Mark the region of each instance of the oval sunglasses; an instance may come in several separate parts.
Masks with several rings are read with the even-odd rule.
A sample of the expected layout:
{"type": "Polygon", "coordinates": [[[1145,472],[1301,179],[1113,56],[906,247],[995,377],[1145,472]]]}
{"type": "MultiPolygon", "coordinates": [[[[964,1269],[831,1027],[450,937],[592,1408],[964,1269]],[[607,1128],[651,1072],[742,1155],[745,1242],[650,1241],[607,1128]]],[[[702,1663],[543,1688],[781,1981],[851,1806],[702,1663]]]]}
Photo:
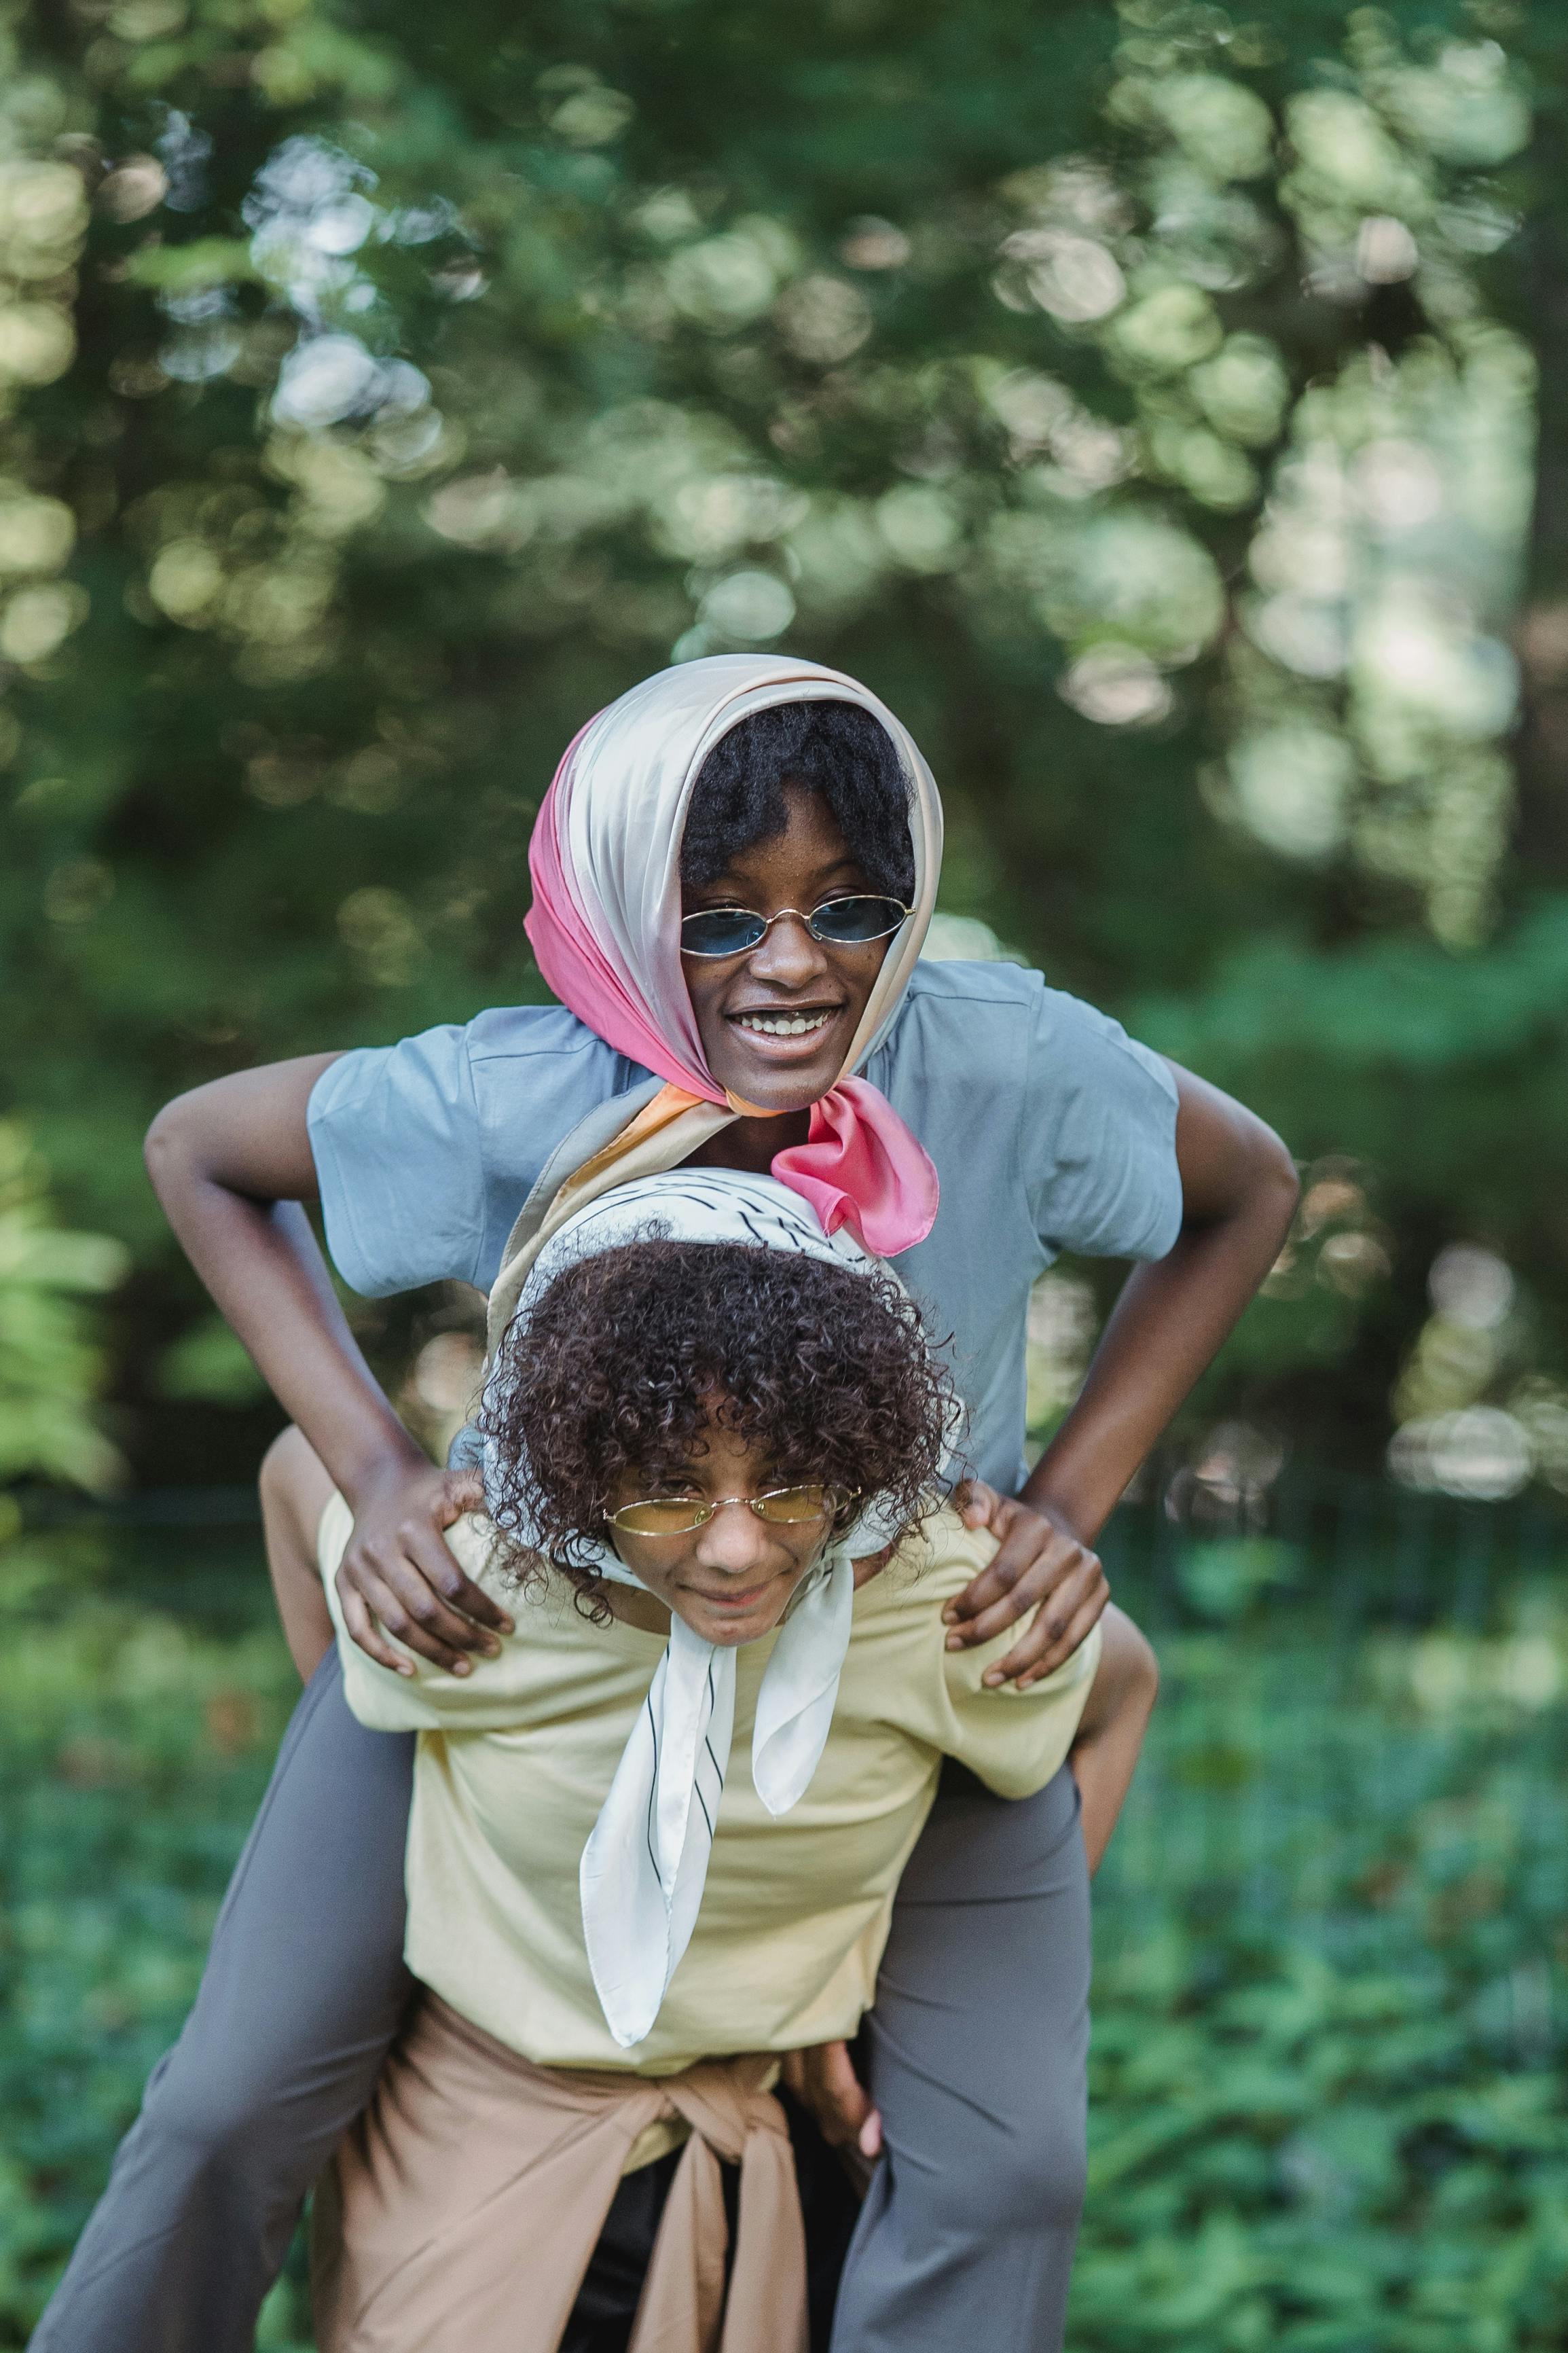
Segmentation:
{"type": "Polygon", "coordinates": [[[748,953],[757,947],[777,922],[790,915],[802,922],[812,937],[821,944],[847,946],[865,944],[888,937],[899,929],[913,911],[894,898],[877,894],[853,894],[826,901],[809,913],[787,907],[768,917],[744,908],[718,908],[696,912],[682,918],[680,925],[680,953],[700,957],[721,958],[748,953]]]}
{"type": "Polygon", "coordinates": [[[637,1500],[605,1514],[609,1525],[624,1533],[644,1536],[673,1536],[693,1533],[708,1525],[724,1505],[744,1503],[762,1521],[777,1525],[794,1525],[830,1517],[857,1498],[858,1491],[821,1484],[803,1484],[768,1492],[754,1497],[735,1496],[707,1502],[694,1496],[637,1500]]]}

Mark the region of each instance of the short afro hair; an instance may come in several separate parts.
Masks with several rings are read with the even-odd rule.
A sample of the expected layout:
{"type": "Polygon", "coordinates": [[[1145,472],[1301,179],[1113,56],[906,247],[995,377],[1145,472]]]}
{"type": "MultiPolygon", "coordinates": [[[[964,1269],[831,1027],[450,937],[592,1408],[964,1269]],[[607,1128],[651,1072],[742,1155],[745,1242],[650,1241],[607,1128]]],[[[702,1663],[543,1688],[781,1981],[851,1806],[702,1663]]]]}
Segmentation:
{"type": "Polygon", "coordinates": [[[915,881],[908,782],[896,747],[884,727],[865,707],[837,699],[780,703],[749,714],[721,737],[701,765],[689,806],[681,846],[682,882],[698,887],[712,881],[739,852],[785,831],[789,818],[783,787],[795,784],[820,793],[872,889],[911,904],[915,881]]]}
{"type": "Polygon", "coordinates": [[[584,1545],[605,1540],[607,1501],[624,1472],[633,1470],[652,1492],[689,1475],[691,1459],[716,1421],[761,1449],[778,1484],[821,1482],[888,1499],[896,1521],[921,1517],[940,1478],[952,1415],[951,1387],[908,1294],[885,1272],[743,1243],[703,1243],[661,1238],[654,1226],[648,1235],[582,1260],[563,1271],[507,1334],[478,1419],[487,1445],[489,1514],[524,1580],[542,1556],[570,1577],[588,1609],[602,1609],[603,1586],[584,1545]]]}

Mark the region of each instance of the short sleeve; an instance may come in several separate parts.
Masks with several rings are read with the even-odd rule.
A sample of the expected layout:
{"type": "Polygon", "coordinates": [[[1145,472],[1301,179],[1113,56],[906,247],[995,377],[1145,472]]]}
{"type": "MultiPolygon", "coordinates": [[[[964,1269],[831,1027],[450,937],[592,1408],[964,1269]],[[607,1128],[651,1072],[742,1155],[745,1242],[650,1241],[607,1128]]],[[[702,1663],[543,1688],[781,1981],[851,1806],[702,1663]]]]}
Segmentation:
{"type": "Polygon", "coordinates": [[[889,1649],[870,1660],[889,1712],[915,1737],[962,1764],[1001,1797],[1022,1798],[1042,1789],[1068,1757],[1097,1672],[1101,1643],[1098,1626],[1059,1669],[1020,1690],[1014,1683],[987,1689],[983,1675],[1016,1645],[1024,1629],[1017,1625],[976,1649],[950,1651],[941,1609],[994,1559],[997,1541],[985,1530],[969,1530],[951,1506],[936,1512],[908,1539],[892,1563],[865,1589],[891,1637],[889,1649]]]}
{"type": "Polygon", "coordinates": [[[657,1083],[561,1007],[527,1006],[490,1009],[466,1026],[434,1028],[389,1048],[353,1050],[328,1066],[311,1093],[309,1125],[331,1255],[344,1281],[363,1295],[381,1296],[443,1279],[489,1288],[514,1219],[552,1156],[584,1119],[638,1082],[657,1083]]]}
{"type": "Polygon", "coordinates": [[[1098,1625],[1062,1666],[1022,1690],[1015,1683],[989,1689],[981,1683],[984,1673],[1015,1646],[1023,1629],[1016,1624],[992,1641],[967,1651],[943,1653],[943,1670],[952,1729],[943,1747],[1000,1797],[1019,1798],[1033,1795],[1046,1785],[1068,1757],[1098,1669],[1102,1638],[1098,1625]]]}
{"type": "Polygon", "coordinates": [[[1175,1153],[1176,1087],[1162,1058],[1131,1039],[1115,1020],[1069,996],[1044,988],[1029,1045],[1029,1067],[1022,1110],[1021,1151],[1031,1214],[1041,1246],[1053,1257],[1067,1250],[1086,1255],[1152,1261],[1163,1257],[1175,1244],[1182,1220],[1182,1185],[1175,1153]]]}
{"type": "Polygon", "coordinates": [[[485,1182],[480,1131],[465,1029],[445,1025],[386,1048],[351,1050],[328,1066],[310,1093],[308,1119],[330,1254],[343,1281],[363,1296],[384,1296],[440,1279],[475,1282],[483,1239],[485,1182]]]}

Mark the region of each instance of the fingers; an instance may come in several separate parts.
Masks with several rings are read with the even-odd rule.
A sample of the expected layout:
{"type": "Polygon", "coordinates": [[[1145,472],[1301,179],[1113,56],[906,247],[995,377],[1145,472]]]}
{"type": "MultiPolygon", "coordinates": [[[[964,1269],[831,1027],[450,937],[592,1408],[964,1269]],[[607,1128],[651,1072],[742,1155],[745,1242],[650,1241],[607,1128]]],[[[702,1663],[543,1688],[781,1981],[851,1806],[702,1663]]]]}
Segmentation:
{"type": "Polygon", "coordinates": [[[979,1646],[996,1638],[1039,1603],[1060,1596],[1062,1610],[1070,1612],[1082,1597],[1082,1588],[1103,1574],[1098,1556],[1074,1536],[1020,1504],[1004,1504],[1005,1532],[994,1559],[943,1610],[949,1651],[979,1646]]]}
{"type": "Polygon", "coordinates": [[[863,2157],[873,2161],[881,2154],[883,2143],[882,2119],[855,2073],[847,2045],[841,2042],[784,2054],[780,2073],[784,2085],[810,2113],[830,2147],[857,2147],[863,2157]]]}
{"type": "Polygon", "coordinates": [[[855,2072],[847,2045],[842,2041],[821,2047],[819,2121],[824,2121],[825,2136],[837,2144],[855,2141],[871,2108],[868,2094],[855,2072]],[[827,2121],[835,2129],[827,2131],[827,2121]]]}
{"type": "Polygon", "coordinates": [[[344,1578],[340,1569],[337,1584],[341,1599],[344,1623],[353,1641],[377,1664],[405,1676],[413,1676],[415,1670],[411,1662],[398,1653],[380,1634],[366,1603],[356,1588],[344,1578]]]}
{"type": "Polygon", "coordinates": [[[476,1468],[468,1467],[445,1472],[436,1514],[437,1525],[444,1529],[464,1515],[484,1511],[485,1496],[482,1475],[476,1468]]]}
{"type": "Polygon", "coordinates": [[[855,2073],[846,2043],[838,2042],[788,2054],[782,2069],[784,2082],[811,2114],[830,2147],[858,2146],[870,2121],[876,2120],[878,2142],[880,2146],[880,2122],[855,2073]]]}
{"type": "Polygon", "coordinates": [[[985,1687],[995,1688],[1011,1680],[1023,1691],[1059,1667],[1079,1648],[1100,1619],[1110,1598],[1110,1588],[1098,1561],[1093,1562],[1094,1576],[1073,1581],[1076,1599],[1066,1602],[1058,1592],[1043,1605],[1025,1636],[1003,1659],[987,1668],[982,1679],[985,1687]]]}
{"type": "MultiPolygon", "coordinates": [[[[976,1647],[998,1638],[1038,1604],[1036,1624],[1040,1630],[1042,1641],[1057,1644],[1081,1606],[1100,1588],[1109,1599],[1109,1589],[1099,1556],[1079,1547],[1077,1558],[1066,1563],[1041,1561],[1020,1579],[1005,1598],[961,1629],[966,1647],[976,1647]]],[[[1103,1598],[1096,1607],[1095,1615],[1103,1605],[1103,1598]]]]}
{"type": "Polygon", "coordinates": [[[495,1635],[514,1631],[511,1616],[465,1574],[440,1535],[413,1520],[398,1531],[403,1554],[419,1576],[458,1617],[458,1633],[452,1637],[461,1647],[494,1655],[499,1648],[495,1635]]]}
{"type": "Polygon", "coordinates": [[[985,1524],[999,1539],[995,1556],[962,1593],[947,1603],[942,1615],[950,1627],[961,1627],[1008,1595],[1035,1558],[1054,1543],[1062,1541],[1059,1531],[1037,1514],[998,1496],[988,1509],[985,1524]]]}
{"type": "MultiPolygon", "coordinates": [[[[424,1605],[414,1610],[419,1624],[439,1624],[443,1638],[458,1648],[495,1655],[499,1648],[498,1634],[512,1631],[512,1621],[504,1609],[466,1575],[440,1535],[420,1517],[410,1517],[400,1524],[390,1539],[368,1539],[363,1546],[376,1570],[404,1594],[408,1575],[428,1590],[424,1605]],[[433,1621],[428,1610],[431,1601],[445,1614],[433,1621]]],[[[420,1597],[412,1589],[407,1595],[411,1604],[420,1597]]]]}
{"type": "Polygon", "coordinates": [[[400,1555],[386,1553],[359,1565],[361,1589],[388,1634],[443,1671],[455,1675],[466,1675],[472,1668],[471,1651],[494,1653],[497,1639],[463,1618],[434,1591],[426,1569],[400,1555]]]}
{"type": "MultiPolygon", "coordinates": [[[[494,1657],[500,1650],[498,1632],[510,1632],[511,1621],[461,1570],[436,1533],[410,1522],[400,1530],[398,1541],[373,1540],[352,1544],[339,1571],[338,1588],[347,1613],[349,1594],[356,1593],[390,1637],[445,1672],[460,1676],[471,1671],[470,1651],[494,1657]],[[484,1625],[474,1622],[482,1615],[490,1622],[484,1625]]],[[[350,1627],[356,1641],[382,1664],[397,1663],[397,1654],[365,1640],[358,1624],[350,1627]]]]}
{"type": "Polygon", "coordinates": [[[1033,1530],[1020,1530],[1000,1548],[993,1563],[943,1609],[948,1628],[947,1648],[974,1647],[993,1639],[1091,1564],[1098,1566],[1097,1556],[1073,1539],[1036,1523],[1033,1530]]]}
{"type": "Polygon", "coordinates": [[[966,1526],[975,1529],[987,1525],[1004,1501],[999,1493],[983,1481],[969,1479],[961,1482],[953,1492],[952,1501],[966,1526]]]}
{"type": "Polygon", "coordinates": [[[471,1670],[469,1652],[496,1657],[503,1636],[514,1632],[514,1621],[505,1608],[466,1574],[441,1533],[468,1513],[483,1508],[483,1481],[475,1469],[441,1472],[427,1465],[365,1498],[335,1580],[349,1632],[358,1647],[379,1664],[406,1674],[415,1670],[397,1644],[443,1671],[461,1677],[471,1670]]]}

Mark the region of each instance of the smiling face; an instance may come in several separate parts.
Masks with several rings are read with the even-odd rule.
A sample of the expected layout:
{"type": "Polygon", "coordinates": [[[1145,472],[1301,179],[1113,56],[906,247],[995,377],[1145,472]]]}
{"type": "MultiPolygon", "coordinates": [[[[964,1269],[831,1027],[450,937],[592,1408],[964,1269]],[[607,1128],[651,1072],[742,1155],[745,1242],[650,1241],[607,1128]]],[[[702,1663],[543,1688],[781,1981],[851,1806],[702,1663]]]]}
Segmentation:
{"type": "MultiPolygon", "coordinates": [[[[785,916],[748,953],[728,958],[682,957],[682,967],[710,1071],[721,1086],[763,1112],[801,1111],[825,1095],[838,1079],[890,941],[884,939],[852,947],[818,943],[797,918],[785,916]]],[[[879,890],[852,856],[820,793],[786,785],[787,827],[784,832],[738,851],[710,881],[683,887],[683,913],[721,907],[744,907],[768,917],[788,908],[807,915],[827,898],[879,890]]]]}
{"type": "MultiPolygon", "coordinates": [[[[780,1623],[794,1595],[818,1556],[831,1529],[826,1518],[784,1525],[768,1524],[742,1502],[726,1501],[703,1527],[677,1536],[645,1537],[610,1530],[617,1553],[652,1595],[710,1642],[731,1647],[755,1640],[780,1623]]],[[[622,1473],[609,1497],[610,1509],[658,1495],[687,1495],[708,1502],[762,1495],[780,1483],[761,1447],[710,1421],[692,1451],[684,1477],[650,1482],[634,1468],[622,1473]]]]}

